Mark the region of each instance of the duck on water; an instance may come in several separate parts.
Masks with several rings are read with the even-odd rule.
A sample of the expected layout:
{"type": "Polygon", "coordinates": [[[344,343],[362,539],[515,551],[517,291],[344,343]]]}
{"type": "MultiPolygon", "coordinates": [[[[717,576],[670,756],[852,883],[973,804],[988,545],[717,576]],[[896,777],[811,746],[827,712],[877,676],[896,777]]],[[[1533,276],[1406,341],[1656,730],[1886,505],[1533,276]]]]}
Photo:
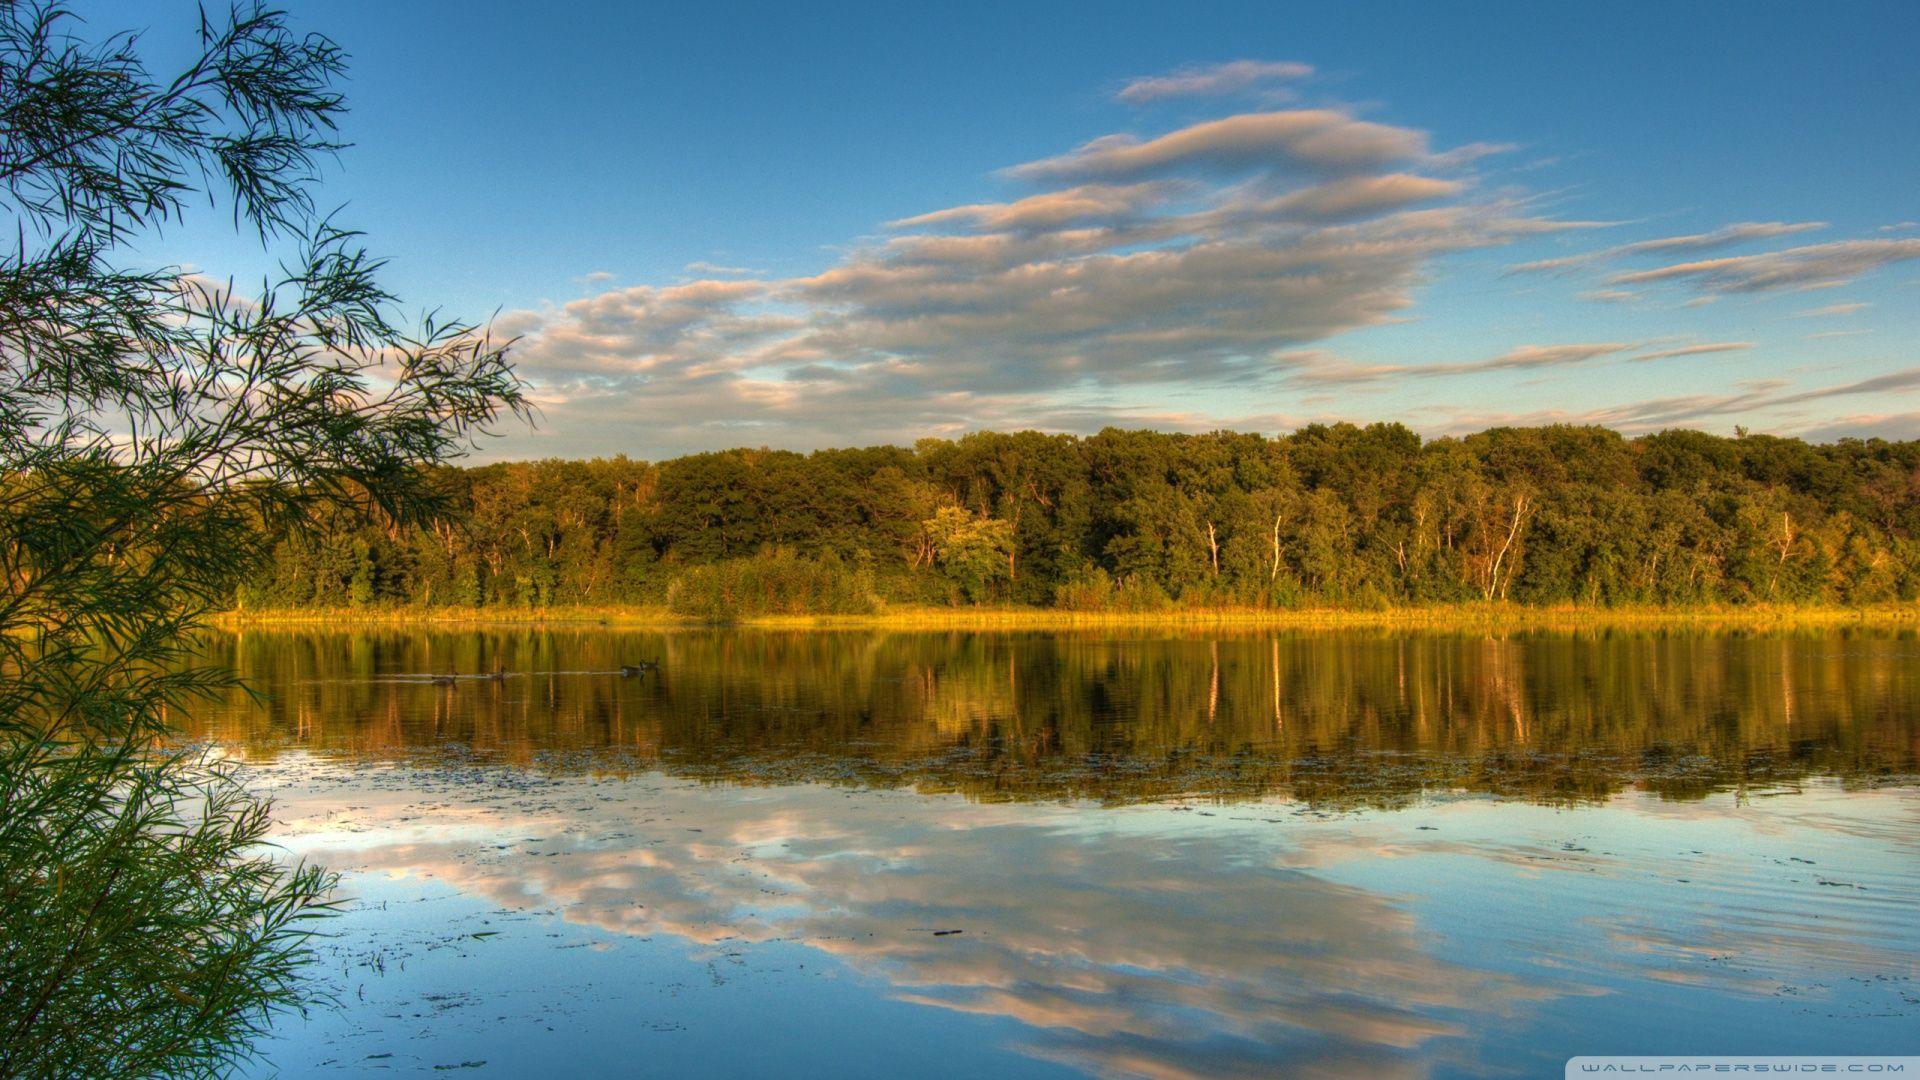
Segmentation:
{"type": "MultiPolygon", "coordinates": [[[[658,671],[660,667],[656,661],[643,661],[621,666],[618,673],[623,677],[635,677],[658,671]]],[[[428,676],[428,681],[435,685],[453,685],[464,677],[450,671],[443,674],[433,674],[428,676]]],[[[497,666],[492,672],[470,677],[497,682],[505,680],[507,673],[497,666]]]]}
{"type": "MultiPolygon", "coordinates": [[[[450,670],[444,674],[429,675],[430,682],[437,685],[452,685],[461,677],[450,670]]],[[[506,674],[502,668],[497,666],[490,672],[476,677],[485,679],[489,681],[504,681],[506,674]]]]}

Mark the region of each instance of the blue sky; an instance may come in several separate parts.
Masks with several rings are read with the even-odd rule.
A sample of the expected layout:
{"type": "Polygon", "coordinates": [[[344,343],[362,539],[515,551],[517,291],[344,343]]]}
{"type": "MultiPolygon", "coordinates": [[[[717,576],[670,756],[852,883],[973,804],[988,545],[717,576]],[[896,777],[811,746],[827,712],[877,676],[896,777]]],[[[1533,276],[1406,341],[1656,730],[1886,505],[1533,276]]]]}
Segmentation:
{"type": "MultiPolygon", "coordinates": [[[[542,424],[487,445],[488,456],[670,453],[741,444],[812,448],[1023,426],[1085,431],[1108,425],[1283,431],[1310,420],[1399,420],[1435,435],[1502,423],[1597,422],[1636,432],[1678,426],[1804,434],[1920,436],[1920,64],[1920,6],[1909,3],[1829,5],[870,5],[388,4],[292,3],[296,22],[336,37],[352,54],[350,140],[322,195],[392,260],[388,283],[409,301],[479,318],[497,312],[542,400],[542,424]]],[[[160,239],[152,254],[212,273],[258,274],[263,257],[207,216],[160,239]]],[[[147,26],[156,60],[177,47],[190,7],[109,2],[82,7],[98,27],[147,26]]]]}

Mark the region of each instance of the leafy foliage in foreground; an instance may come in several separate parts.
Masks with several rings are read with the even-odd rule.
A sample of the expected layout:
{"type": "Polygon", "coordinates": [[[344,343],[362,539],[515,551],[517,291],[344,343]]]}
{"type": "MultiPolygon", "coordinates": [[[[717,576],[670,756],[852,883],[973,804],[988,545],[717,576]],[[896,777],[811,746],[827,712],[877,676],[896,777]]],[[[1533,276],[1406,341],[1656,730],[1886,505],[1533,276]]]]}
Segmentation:
{"type": "Polygon", "coordinates": [[[8,1074],[54,1076],[134,1076],[218,1073],[245,1041],[263,1032],[273,1007],[305,999],[299,979],[306,922],[328,910],[329,876],[313,865],[289,870],[263,852],[268,806],[246,794],[229,772],[182,753],[154,757],[138,744],[124,743],[77,757],[52,740],[20,739],[0,747],[7,810],[0,822],[0,904],[10,931],[0,954],[0,985],[9,988],[5,1070],[8,1074]]]}
{"type": "Polygon", "coordinates": [[[299,972],[312,917],[326,911],[327,875],[271,859],[262,847],[267,811],[218,764],[168,748],[171,718],[232,680],[193,657],[193,633],[272,552],[269,539],[313,520],[417,526],[442,506],[425,470],[464,448],[473,432],[523,401],[499,344],[458,323],[402,332],[355,236],[313,215],[313,163],[333,148],[342,55],[325,37],[296,35],[277,12],[246,8],[200,26],[200,55],[177,76],[154,76],[128,34],[94,43],[62,9],[0,2],[0,205],[13,219],[19,246],[0,262],[0,904],[0,1077],[216,1075],[238,1060],[275,1011],[308,1000],[299,972]],[[281,274],[245,292],[172,269],[128,270],[119,261],[135,242],[179,218],[191,199],[220,195],[262,240],[291,246],[281,274]]]}
{"type": "Polygon", "coordinates": [[[518,463],[439,472],[437,482],[459,513],[427,529],[367,528],[351,523],[278,537],[271,566],[237,592],[240,607],[614,604],[657,601],[682,580],[682,596],[708,593],[712,567],[776,550],[867,572],[883,600],[907,602],[1013,602],[1089,610],[1150,610],[1177,605],[1380,607],[1500,599],[1529,604],[1875,603],[1920,595],[1920,443],[1852,440],[1823,445],[1759,435],[1730,439],[1682,429],[1631,439],[1602,428],[1500,429],[1426,442],[1401,425],[1314,426],[1277,438],[1227,432],[1193,435],[1111,430],[1089,437],[983,433],[952,441],[810,453],[742,449],[648,463],[623,459],[518,463]]]}

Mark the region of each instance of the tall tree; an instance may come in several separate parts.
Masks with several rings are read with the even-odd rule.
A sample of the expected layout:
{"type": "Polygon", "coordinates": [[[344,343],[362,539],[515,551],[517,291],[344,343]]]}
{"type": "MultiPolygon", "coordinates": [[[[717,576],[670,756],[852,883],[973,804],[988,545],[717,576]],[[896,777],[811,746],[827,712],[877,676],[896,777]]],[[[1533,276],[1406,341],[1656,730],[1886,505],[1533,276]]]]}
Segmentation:
{"type": "MultiPolygon", "coordinates": [[[[320,520],[415,524],[441,508],[425,467],[458,454],[482,427],[524,404],[501,342],[458,322],[404,329],[356,236],[314,212],[315,162],[335,150],[343,53],[326,37],[296,33],[280,13],[252,7],[200,22],[198,55],[175,74],[149,71],[134,33],[88,40],[82,24],[57,7],[0,2],[0,204],[12,217],[18,245],[0,261],[0,851],[0,1076],[128,1076],[219,1073],[242,1057],[274,1012],[306,998],[300,967],[310,917],[326,909],[326,874],[269,860],[260,846],[269,818],[232,772],[169,746],[166,716],[231,678],[194,660],[193,633],[233,596],[237,580],[267,564],[276,539],[320,520]],[[281,273],[246,290],[172,269],[131,267],[134,245],[208,198],[285,259],[281,273]]],[[[356,585],[369,595],[379,584],[371,569],[356,585]]]]}

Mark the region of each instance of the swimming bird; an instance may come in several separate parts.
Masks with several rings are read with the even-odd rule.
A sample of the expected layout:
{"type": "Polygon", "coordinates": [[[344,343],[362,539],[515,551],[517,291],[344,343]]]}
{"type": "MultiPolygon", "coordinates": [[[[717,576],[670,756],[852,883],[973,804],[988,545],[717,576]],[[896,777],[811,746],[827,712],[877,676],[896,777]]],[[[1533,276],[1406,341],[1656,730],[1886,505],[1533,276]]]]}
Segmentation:
{"type": "Polygon", "coordinates": [[[632,677],[658,670],[657,663],[650,661],[640,661],[634,664],[621,666],[620,673],[623,677],[632,677]]]}

